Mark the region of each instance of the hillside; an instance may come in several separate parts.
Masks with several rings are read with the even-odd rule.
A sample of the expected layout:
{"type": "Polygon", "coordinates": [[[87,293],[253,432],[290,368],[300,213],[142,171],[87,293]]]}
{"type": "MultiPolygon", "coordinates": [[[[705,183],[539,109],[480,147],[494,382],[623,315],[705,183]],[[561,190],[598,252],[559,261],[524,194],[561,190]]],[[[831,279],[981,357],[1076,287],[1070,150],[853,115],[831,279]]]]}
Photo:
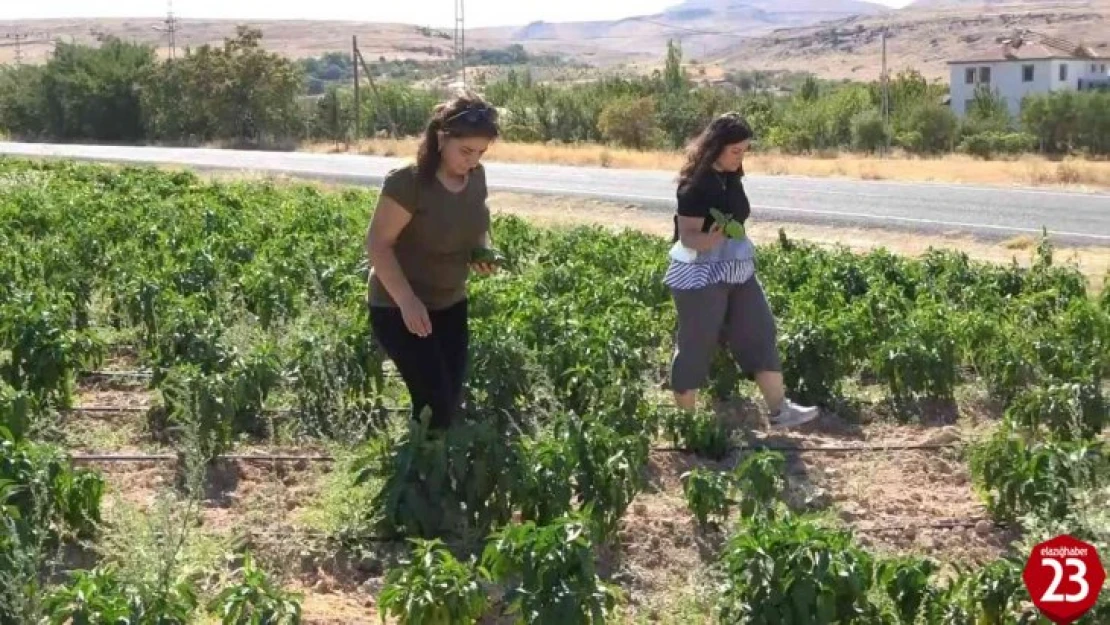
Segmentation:
{"type": "MultiPolygon", "coordinates": [[[[264,45],[269,49],[294,58],[319,55],[332,51],[350,51],[352,35],[358,35],[361,51],[368,60],[384,56],[389,59],[441,60],[452,57],[453,45],[450,34],[410,25],[363,22],[293,20],[252,20],[249,24],[262,30],[264,45]]],[[[46,35],[46,39],[95,43],[98,33],[144,42],[158,46],[160,55],[166,56],[168,51],[166,34],[154,29],[165,28],[164,22],[156,18],[134,18],[130,19],[57,19],[0,21],[0,33],[20,33],[46,35]]],[[[220,45],[225,37],[233,36],[239,20],[179,20],[176,45],[180,55],[186,47],[198,47],[206,43],[220,45]]],[[[23,44],[24,62],[41,62],[49,56],[53,47],[50,42],[23,44]]],[[[0,46],[0,62],[12,62],[15,57],[14,45],[0,46]]]]}
{"type": "Polygon", "coordinates": [[[879,15],[890,11],[887,7],[875,3],[853,0],[687,0],[658,14],[632,17],[615,21],[558,23],[536,22],[520,27],[477,29],[467,36],[475,41],[520,43],[532,50],[549,52],[558,50],[575,54],[602,64],[614,61],[658,59],[668,39],[683,39],[691,56],[702,57],[733,46],[740,39],[767,34],[777,29],[813,25],[827,20],[842,19],[857,15],[879,15]]]}
{"type": "Polygon", "coordinates": [[[922,0],[916,5],[884,15],[842,19],[806,27],[779,30],[769,35],[742,41],[714,58],[715,63],[733,69],[782,69],[811,71],[823,77],[865,80],[877,78],[881,71],[881,34],[884,27],[888,29],[888,65],[892,72],[913,66],[930,78],[947,79],[947,61],[985,53],[999,45],[999,39],[1022,29],[1088,44],[1101,54],[1110,56],[1110,0],[1096,0],[1089,2],[1013,2],[999,3],[953,0],[922,0]],[[951,3],[943,7],[919,6],[919,4],[951,3]]]}
{"type": "MultiPolygon", "coordinates": [[[[876,15],[889,10],[882,5],[856,0],[687,0],[659,14],[612,21],[557,23],[538,22],[518,27],[471,29],[467,31],[467,47],[499,48],[512,43],[524,44],[531,52],[567,54],[599,65],[658,60],[668,39],[679,37],[692,41],[691,55],[702,56],[731,47],[741,38],[766,34],[778,28],[805,26],[859,14],[876,15]]],[[[291,21],[255,20],[250,23],[263,30],[265,46],[293,58],[349,49],[351,35],[358,34],[364,54],[369,58],[432,60],[451,56],[452,44],[449,34],[409,25],[335,21],[291,21]]],[[[97,32],[160,45],[162,55],[166,54],[166,36],[155,29],[166,26],[159,18],[95,19],[0,21],[0,32],[44,34],[49,39],[95,42],[97,32]]],[[[178,48],[219,42],[234,32],[236,22],[228,20],[206,20],[184,19],[179,24],[178,48]]],[[[51,43],[25,43],[23,57],[26,62],[40,62],[50,54],[51,43]]],[[[14,46],[0,46],[0,62],[11,62],[15,55],[14,46]]]]}
{"type": "Polygon", "coordinates": [[[989,8],[993,9],[1008,8],[1024,8],[1032,6],[1038,6],[1043,7],[1052,4],[1078,4],[1074,2],[1046,2],[1042,0],[916,0],[910,4],[908,8],[922,9],[955,8],[959,7],[968,8],[989,8]]]}
{"type": "MultiPolygon", "coordinates": [[[[812,72],[826,78],[874,79],[880,74],[882,28],[888,28],[888,62],[892,71],[914,66],[932,79],[947,77],[946,61],[988,51],[1001,38],[1021,28],[1085,43],[1110,57],[1110,0],[1049,1],[1045,0],[920,0],[904,10],[892,10],[878,4],[856,0],[687,0],[658,14],[611,21],[556,23],[538,22],[517,27],[474,29],[467,32],[467,48],[502,48],[515,42],[535,54],[559,54],[615,71],[639,64],[651,68],[662,60],[667,39],[680,39],[687,59],[701,59],[714,76],[724,70],[787,70],[812,72]]],[[[351,36],[357,34],[366,59],[446,60],[452,56],[451,34],[411,25],[362,22],[257,20],[250,23],[263,30],[265,47],[294,58],[350,49],[351,36]]],[[[95,42],[98,32],[158,45],[163,56],[168,52],[160,19],[141,19],[97,19],[0,21],[0,32],[39,33],[53,39],[95,42]]],[[[235,32],[235,20],[181,20],[176,47],[217,44],[235,32]]],[[[47,42],[23,44],[25,62],[42,62],[53,47],[47,42]]],[[[15,47],[0,43],[0,63],[14,61],[15,47]]]]}

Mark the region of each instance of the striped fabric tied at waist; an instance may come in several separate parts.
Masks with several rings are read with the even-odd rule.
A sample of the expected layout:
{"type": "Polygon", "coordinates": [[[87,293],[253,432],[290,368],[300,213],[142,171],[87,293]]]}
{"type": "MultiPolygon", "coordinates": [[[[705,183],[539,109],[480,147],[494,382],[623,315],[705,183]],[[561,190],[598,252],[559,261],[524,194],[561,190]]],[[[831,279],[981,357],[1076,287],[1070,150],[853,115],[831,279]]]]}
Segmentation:
{"type": "Polygon", "coordinates": [[[682,290],[701,288],[709,285],[722,283],[733,284],[743,284],[754,276],[755,270],[755,263],[753,259],[731,259],[713,262],[687,263],[671,260],[670,264],[663,280],[664,284],[673,289],[682,290]]]}

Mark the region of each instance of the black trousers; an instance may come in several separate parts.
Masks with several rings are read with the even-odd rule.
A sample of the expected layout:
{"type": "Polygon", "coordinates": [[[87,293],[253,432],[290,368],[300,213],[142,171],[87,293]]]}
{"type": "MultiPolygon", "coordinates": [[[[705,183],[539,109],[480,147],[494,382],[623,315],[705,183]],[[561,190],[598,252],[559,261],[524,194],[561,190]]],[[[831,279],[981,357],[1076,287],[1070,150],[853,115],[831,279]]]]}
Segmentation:
{"type": "Polygon", "coordinates": [[[411,333],[406,326],[399,307],[370,307],[371,329],[375,338],[397,368],[407,387],[412,401],[412,417],[418,420],[425,406],[432,409],[430,428],[445,429],[454,422],[463,402],[463,392],[468,363],[469,337],[467,299],[445,309],[428,311],[432,331],[430,335],[423,338],[411,333]]]}

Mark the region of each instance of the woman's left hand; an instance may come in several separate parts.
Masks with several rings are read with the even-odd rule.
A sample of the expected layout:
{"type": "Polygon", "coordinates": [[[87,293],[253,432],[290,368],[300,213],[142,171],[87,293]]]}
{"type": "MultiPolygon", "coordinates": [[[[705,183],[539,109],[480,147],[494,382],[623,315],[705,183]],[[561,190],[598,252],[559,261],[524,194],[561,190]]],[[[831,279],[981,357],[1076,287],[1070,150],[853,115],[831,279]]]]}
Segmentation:
{"type": "Polygon", "coordinates": [[[476,272],[482,275],[489,275],[495,272],[497,269],[496,265],[489,263],[482,263],[471,263],[471,268],[476,272]]]}

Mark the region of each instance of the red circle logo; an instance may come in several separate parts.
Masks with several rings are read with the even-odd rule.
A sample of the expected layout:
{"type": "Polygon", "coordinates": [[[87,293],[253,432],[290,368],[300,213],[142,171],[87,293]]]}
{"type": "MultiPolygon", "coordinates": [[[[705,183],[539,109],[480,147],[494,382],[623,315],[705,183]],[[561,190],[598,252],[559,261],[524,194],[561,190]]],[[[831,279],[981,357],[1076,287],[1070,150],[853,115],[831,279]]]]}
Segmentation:
{"type": "Polygon", "coordinates": [[[1033,549],[1023,571],[1023,580],[1034,604],[1047,618],[1058,625],[1067,625],[1076,621],[1090,610],[1096,603],[1106,578],[1096,547],[1067,535],[1062,535],[1037,545],[1033,549]]]}

